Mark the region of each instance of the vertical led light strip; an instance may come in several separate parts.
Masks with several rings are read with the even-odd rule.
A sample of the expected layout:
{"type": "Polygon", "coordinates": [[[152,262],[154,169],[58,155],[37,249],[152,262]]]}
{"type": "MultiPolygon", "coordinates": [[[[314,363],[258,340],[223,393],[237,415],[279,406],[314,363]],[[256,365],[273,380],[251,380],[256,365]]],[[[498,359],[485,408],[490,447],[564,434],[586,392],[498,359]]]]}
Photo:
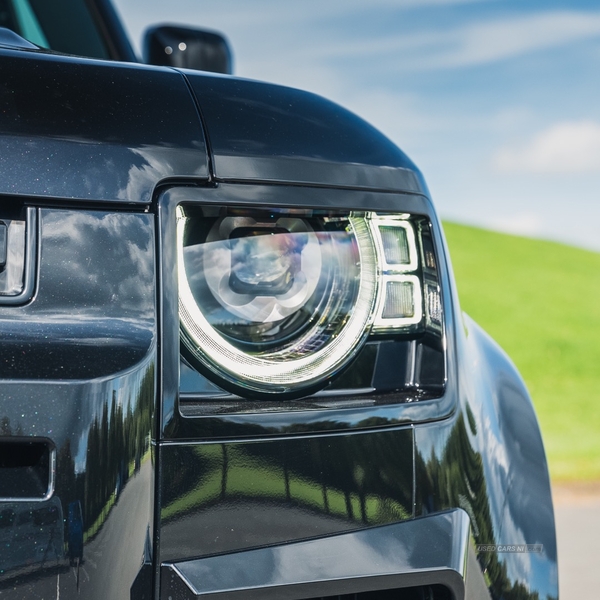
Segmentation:
{"type": "MultiPolygon", "coordinates": [[[[418,268],[418,256],[414,230],[411,223],[403,217],[392,218],[388,216],[382,217],[373,212],[369,217],[369,226],[378,252],[378,264],[380,268],[380,296],[373,327],[374,331],[385,331],[401,329],[415,325],[421,322],[423,318],[423,306],[421,281],[415,273],[418,268]],[[410,285],[412,294],[413,314],[401,317],[384,317],[388,300],[388,291],[393,283],[402,283],[410,285]],[[408,260],[404,262],[388,262],[387,249],[381,230],[398,230],[398,240],[405,238],[408,250],[408,260]]],[[[401,250],[397,254],[402,255],[401,250]]]]}

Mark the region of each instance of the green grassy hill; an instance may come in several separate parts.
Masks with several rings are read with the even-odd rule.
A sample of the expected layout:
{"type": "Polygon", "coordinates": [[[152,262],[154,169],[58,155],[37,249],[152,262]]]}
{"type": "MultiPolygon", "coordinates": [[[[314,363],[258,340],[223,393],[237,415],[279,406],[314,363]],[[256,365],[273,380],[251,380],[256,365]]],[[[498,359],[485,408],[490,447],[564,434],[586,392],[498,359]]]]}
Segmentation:
{"type": "Polygon", "coordinates": [[[555,243],[513,236],[445,222],[444,228],[449,246],[462,309],[477,321],[509,354],[521,372],[531,393],[541,425],[553,480],[600,479],[600,254],[555,243]]]}

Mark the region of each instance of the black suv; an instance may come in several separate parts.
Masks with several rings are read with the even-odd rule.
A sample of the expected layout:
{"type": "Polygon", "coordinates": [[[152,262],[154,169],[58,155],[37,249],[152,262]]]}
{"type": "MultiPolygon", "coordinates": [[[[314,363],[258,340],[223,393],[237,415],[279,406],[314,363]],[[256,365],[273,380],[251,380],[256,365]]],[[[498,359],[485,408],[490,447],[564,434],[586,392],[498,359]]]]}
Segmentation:
{"type": "Polygon", "coordinates": [[[460,310],[440,225],[421,173],[395,145],[363,120],[321,97],[293,89],[207,72],[231,70],[231,53],[220,35],[182,27],[155,27],[146,35],[145,57],[156,66],[139,64],[108,0],[0,0],[0,34],[0,594],[1,598],[120,599],[308,599],[319,598],[452,600],[481,598],[547,600],[558,597],[554,519],[544,450],[530,398],[515,368],[492,340],[460,310]]]}

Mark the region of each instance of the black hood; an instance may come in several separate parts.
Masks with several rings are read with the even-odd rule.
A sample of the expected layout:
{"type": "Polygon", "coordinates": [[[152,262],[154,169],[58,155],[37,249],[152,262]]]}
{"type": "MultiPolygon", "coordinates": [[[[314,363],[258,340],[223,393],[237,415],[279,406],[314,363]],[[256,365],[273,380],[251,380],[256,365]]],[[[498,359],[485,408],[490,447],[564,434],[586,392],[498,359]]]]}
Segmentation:
{"type": "Polygon", "coordinates": [[[149,203],[157,183],[168,181],[265,182],[427,194],[421,174],[403,152],[376,129],[352,113],[317,95],[286,87],[218,75],[72,57],[40,50],[1,48],[2,75],[0,81],[0,195],[143,204],[149,203]]]}
{"type": "Polygon", "coordinates": [[[277,182],[412,193],[426,193],[425,185],[417,168],[399,148],[379,131],[359,117],[334,103],[314,94],[287,87],[225,76],[184,71],[200,105],[214,162],[214,174],[217,181],[277,182]]]}

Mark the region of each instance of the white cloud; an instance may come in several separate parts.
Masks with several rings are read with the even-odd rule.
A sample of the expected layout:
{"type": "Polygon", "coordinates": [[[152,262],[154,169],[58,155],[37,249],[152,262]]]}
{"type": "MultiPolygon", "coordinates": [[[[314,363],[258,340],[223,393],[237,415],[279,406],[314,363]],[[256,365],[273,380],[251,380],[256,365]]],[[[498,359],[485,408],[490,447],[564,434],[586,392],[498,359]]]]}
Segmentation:
{"type": "Polygon", "coordinates": [[[600,13],[594,12],[557,11],[555,12],[537,13],[495,21],[470,25],[448,34],[446,40],[451,46],[446,53],[432,57],[431,66],[464,66],[482,64],[523,55],[530,52],[560,46],[587,38],[600,36],[600,13]]]}
{"type": "Polygon", "coordinates": [[[528,142],[519,146],[502,148],[494,155],[492,163],[494,169],[500,172],[528,173],[539,174],[561,174],[594,173],[600,172],[600,122],[586,120],[580,121],[558,123],[539,133],[528,142]]]}
{"type": "Polygon", "coordinates": [[[469,4],[482,4],[493,0],[370,0],[369,4],[362,0],[305,0],[295,3],[278,0],[206,0],[173,0],[168,4],[161,0],[146,0],[142,11],[138,0],[112,0],[118,10],[129,23],[138,23],[165,19],[190,24],[196,23],[199,27],[212,27],[216,23],[229,26],[223,28],[226,33],[229,27],[236,29],[240,27],[251,32],[251,27],[257,26],[261,29],[275,25],[293,24],[295,28],[327,18],[334,18],[341,15],[347,16],[356,13],[375,13],[380,10],[390,9],[396,10],[419,9],[444,6],[448,7],[469,4]]]}
{"type": "Polygon", "coordinates": [[[539,214],[532,211],[516,212],[506,215],[497,215],[494,217],[483,219],[481,224],[491,229],[517,235],[532,237],[538,237],[543,234],[543,221],[539,214]]]}
{"type": "Polygon", "coordinates": [[[188,0],[177,0],[168,5],[156,0],[148,0],[142,13],[134,0],[116,0],[116,5],[124,17],[136,42],[146,24],[164,20],[195,24],[224,31],[232,40],[236,57],[253,74],[252,61],[288,63],[297,54],[307,65],[316,66],[329,59],[378,57],[390,71],[458,67],[482,64],[522,55],[528,52],[562,45],[578,40],[600,35],[600,11],[541,11],[470,23],[452,27],[435,20],[436,7],[486,3],[491,0],[374,0],[368,5],[362,0],[307,0],[301,3],[283,3],[278,0],[260,0],[250,3],[245,0],[207,0],[195,3],[188,0]],[[367,10],[370,14],[385,11],[387,23],[394,25],[394,32],[378,33],[369,28],[347,30],[348,22],[361,22],[367,10]],[[428,11],[432,16],[431,24],[417,30],[405,27],[410,21],[405,16],[407,9],[428,11]]]}
{"type": "Polygon", "coordinates": [[[397,68],[415,70],[465,67],[485,64],[521,56],[531,52],[562,46],[582,40],[600,36],[600,12],[566,11],[547,11],[471,23],[452,28],[432,27],[413,33],[397,32],[376,38],[350,39],[338,39],[313,49],[322,57],[382,57],[397,68]],[[410,61],[398,61],[399,57],[410,57],[410,61]]]}

